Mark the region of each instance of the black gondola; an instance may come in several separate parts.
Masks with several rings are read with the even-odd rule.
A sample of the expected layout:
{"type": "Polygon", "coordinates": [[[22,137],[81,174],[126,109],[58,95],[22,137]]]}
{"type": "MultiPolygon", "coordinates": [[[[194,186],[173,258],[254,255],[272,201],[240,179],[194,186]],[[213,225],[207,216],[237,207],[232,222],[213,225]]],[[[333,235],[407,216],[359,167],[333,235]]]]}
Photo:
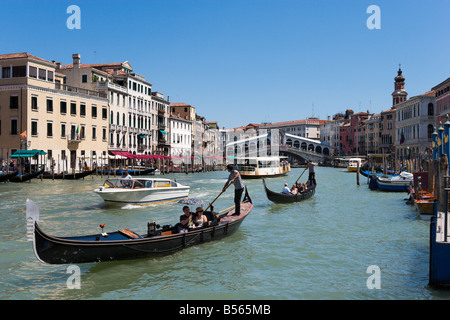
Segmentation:
{"type": "Polygon", "coordinates": [[[9,182],[14,182],[16,183],[25,182],[37,177],[42,174],[44,173],[44,169],[42,169],[40,170],[35,172],[24,174],[18,174],[15,176],[11,178],[9,178],[9,182]]]}
{"type": "Polygon", "coordinates": [[[290,195],[272,191],[269,189],[267,187],[264,179],[262,179],[266,195],[269,200],[276,203],[291,203],[298,202],[311,198],[315,193],[316,186],[308,183],[308,188],[306,192],[299,193],[295,195],[290,195]]]}
{"type": "Polygon", "coordinates": [[[94,170],[90,170],[77,173],[69,174],[71,173],[63,173],[53,174],[50,172],[44,172],[43,177],[45,179],[64,179],[73,180],[80,179],[95,173],[97,169],[92,169],[94,170]]]}
{"type": "Polygon", "coordinates": [[[18,171],[13,171],[15,172],[0,174],[0,182],[5,182],[9,180],[11,178],[15,177],[18,173],[18,171]]]}
{"type": "Polygon", "coordinates": [[[51,264],[65,264],[97,262],[120,260],[139,259],[166,255],[200,243],[218,240],[231,235],[237,230],[244,219],[251,211],[253,207],[251,200],[246,191],[244,200],[241,204],[241,212],[239,216],[233,216],[234,209],[230,209],[212,221],[206,226],[192,229],[184,233],[178,233],[177,226],[164,226],[160,229],[153,223],[148,225],[148,234],[139,235],[127,229],[115,232],[73,237],[57,237],[48,235],[42,231],[38,224],[39,220],[39,210],[36,204],[27,198],[27,219],[28,241],[32,241],[35,254],[40,261],[51,264]]]}

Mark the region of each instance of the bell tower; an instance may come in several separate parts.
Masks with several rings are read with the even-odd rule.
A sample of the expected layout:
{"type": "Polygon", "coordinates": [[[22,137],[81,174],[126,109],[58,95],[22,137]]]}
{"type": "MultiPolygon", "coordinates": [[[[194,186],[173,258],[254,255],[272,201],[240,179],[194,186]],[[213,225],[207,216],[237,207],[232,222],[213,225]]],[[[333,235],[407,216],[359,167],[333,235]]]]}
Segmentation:
{"type": "Polygon", "coordinates": [[[393,100],[392,108],[390,109],[394,109],[396,105],[407,100],[407,93],[405,90],[405,78],[402,74],[401,65],[399,65],[398,75],[394,78],[395,82],[394,84],[395,86],[395,90],[392,94],[393,100]]]}

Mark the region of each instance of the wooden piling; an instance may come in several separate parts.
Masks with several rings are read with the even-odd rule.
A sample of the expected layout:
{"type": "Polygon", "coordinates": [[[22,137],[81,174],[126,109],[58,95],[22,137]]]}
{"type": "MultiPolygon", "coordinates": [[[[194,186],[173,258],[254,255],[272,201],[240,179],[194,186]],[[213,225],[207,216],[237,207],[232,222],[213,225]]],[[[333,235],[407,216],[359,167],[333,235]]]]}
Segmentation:
{"type": "Polygon", "coordinates": [[[360,184],[359,178],[360,168],[360,164],[358,160],[357,164],[356,177],[358,187],[360,184]]]}

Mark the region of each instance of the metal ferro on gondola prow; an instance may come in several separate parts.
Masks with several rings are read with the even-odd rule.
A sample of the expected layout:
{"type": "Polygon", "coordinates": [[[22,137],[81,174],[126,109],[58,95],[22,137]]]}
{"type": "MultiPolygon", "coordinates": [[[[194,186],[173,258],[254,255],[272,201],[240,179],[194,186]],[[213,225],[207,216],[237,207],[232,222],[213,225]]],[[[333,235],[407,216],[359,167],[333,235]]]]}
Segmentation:
{"type": "Polygon", "coordinates": [[[442,125],[442,122],[440,122],[438,130],[438,154],[440,158],[444,152],[444,146],[443,141],[444,129],[442,125]]]}

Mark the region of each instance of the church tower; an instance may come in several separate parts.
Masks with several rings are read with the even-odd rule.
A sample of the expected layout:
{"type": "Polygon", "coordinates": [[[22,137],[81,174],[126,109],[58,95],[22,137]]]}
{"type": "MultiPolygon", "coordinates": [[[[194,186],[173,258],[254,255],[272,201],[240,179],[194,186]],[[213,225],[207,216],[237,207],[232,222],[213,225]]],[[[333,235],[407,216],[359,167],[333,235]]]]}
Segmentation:
{"type": "Polygon", "coordinates": [[[407,100],[407,93],[405,90],[405,78],[402,74],[402,70],[399,66],[398,75],[394,78],[395,82],[395,90],[392,94],[393,100],[392,108],[390,109],[394,109],[396,105],[407,100]]]}

